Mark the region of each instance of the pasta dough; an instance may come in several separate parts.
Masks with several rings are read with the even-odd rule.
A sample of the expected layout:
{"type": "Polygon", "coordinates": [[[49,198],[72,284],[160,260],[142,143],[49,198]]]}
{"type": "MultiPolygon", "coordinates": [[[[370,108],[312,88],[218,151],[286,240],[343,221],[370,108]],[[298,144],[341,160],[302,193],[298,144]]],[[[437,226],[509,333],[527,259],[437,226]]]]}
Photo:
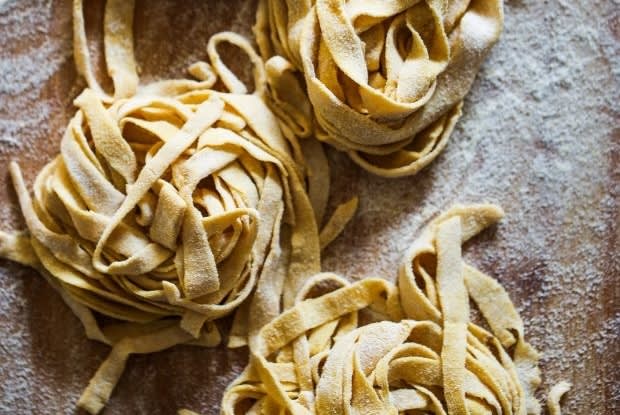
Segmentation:
{"type": "MultiPolygon", "coordinates": [[[[242,413],[341,414],[347,413],[386,414],[417,412],[440,414],[538,414],[542,408],[533,394],[540,382],[537,352],[523,339],[523,323],[503,288],[493,279],[465,263],[461,257],[461,244],[503,216],[501,209],[492,205],[455,206],[433,221],[409,250],[399,271],[398,287],[382,279],[367,279],[351,284],[332,274],[320,274],[311,279],[299,294],[296,305],[262,328],[252,348],[250,364],[228,388],[222,402],[222,414],[242,413]],[[469,298],[478,306],[490,328],[491,332],[469,321],[469,298]],[[362,309],[371,310],[371,324],[359,325],[362,309]]],[[[551,395],[551,411],[559,411],[555,403],[559,398],[551,395]]]]}
{"type": "MultiPolygon", "coordinates": [[[[287,59],[297,69],[303,72],[308,95],[314,110],[317,137],[350,155],[353,161],[370,172],[389,177],[413,175],[428,164],[442,151],[461,113],[462,100],[469,89],[484,58],[499,36],[503,22],[502,0],[400,0],[387,2],[362,0],[260,0],[255,27],[256,41],[264,58],[287,59]]],[[[298,118],[306,112],[299,111],[298,118]]]]}
{"type": "Polygon", "coordinates": [[[108,400],[130,354],[159,351],[180,343],[214,346],[222,340],[214,321],[237,311],[228,346],[246,345],[248,336],[281,312],[281,303],[289,307],[306,279],[320,271],[320,249],[336,237],[356,209],[356,198],[338,209],[320,236],[317,224],[321,221],[327,199],[318,196],[317,187],[329,182],[321,147],[298,144],[296,128],[278,120],[264,101],[280,102],[268,93],[264,63],[245,38],[230,32],[215,34],[206,45],[211,65],[200,61],[188,69],[197,80],[168,80],[140,86],[134,59],[132,33],[133,1],[107,0],[104,21],[104,45],[108,72],[113,81],[114,93],[107,93],[96,81],[88,53],[81,0],[73,1],[75,62],[89,86],[73,102],[79,108],[62,137],[60,155],[43,168],[35,180],[33,198],[27,189],[18,165],[13,161],[9,167],[28,231],[15,234],[0,233],[0,255],[37,268],[80,318],[89,337],[113,346],[112,352],[94,376],[78,404],[92,413],[98,413],[108,400]],[[254,67],[255,92],[251,93],[221,59],[217,47],[226,42],[234,44],[247,54],[254,67]],[[218,79],[226,90],[213,88],[218,79]],[[248,321],[248,312],[261,316],[248,321]]]}

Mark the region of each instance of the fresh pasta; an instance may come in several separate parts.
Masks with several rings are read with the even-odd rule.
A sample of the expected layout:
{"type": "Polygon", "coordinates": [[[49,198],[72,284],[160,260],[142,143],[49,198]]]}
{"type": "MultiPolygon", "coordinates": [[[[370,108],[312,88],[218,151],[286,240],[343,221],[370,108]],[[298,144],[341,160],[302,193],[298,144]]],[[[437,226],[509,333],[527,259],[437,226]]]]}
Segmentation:
{"type": "MultiPolygon", "coordinates": [[[[456,206],[432,221],[405,255],[396,286],[382,279],[367,279],[353,283],[331,273],[321,273],[320,253],[342,230],[358,208],[356,197],[341,205],[324,221],[329,191],[328,163],[320,140],[346,152],[361,167],[385,177],[412,175],[432,161],[443,148],[461,112],[461,103],[484,56],[501,33],[502,0],[291,1],[260,0],[255,31],[261,57],[243,37],[231,32],[217,33],[207,43],[208,62],[197,62],[188,68],[194,79],[174,79],[141,85],[134,56],[133,28],[134,0],[107,0],[103,24],[106,67],[114,88],[109,93],[98,83],[89,57],[82,0],[73,0],[74,59],[88,86],[74,101],[77,110],[61,139],[60,154],[39,171],[30,194],[17,162],[8,166],[28,230],[0,234],[0,256],[36,268],[81,320],[87,336],[113,347],[77,403],[93,415],[103,410],[131,355],[156,352],[180,344],[214,347],[223,341],[217,321],[226,316],[235,316],[227,336],[229,347],[249,346],[250,364],[225,392],[220,412],[227,415],[246,414],[540,414],[541,406],[534,394],[540,383],[537,352],[524,339],[523,322],[500,283],[462,261],[461,244],[504,216],[501,209],[492,205],[456,206]],[[254,91],[250,92],[221,59],[218,49],[225,42],[237,46],[253,64],[254,91]],[[470,321],[469,300],[480,310],[490,331],[470,321]]],[[[571,387],[566,381],[552,388],[548,401],[550,414],[560,414],[559,400],[571,387]]]]}
{"type": "MultiPolygon", "coordinates": [[[[480,65],[502,30],[503,18],[502,0],[399,0],[390,2],[359,0],[260,0],[254,30],[262,57],[276,59],[280,68],[283,57],[303,73],[308,96],[314,110],[316,137],[342,151],[346,151],[354,162],[372,173],[389,177],[413,175],[434,160],[444,147],[461,113],[462,100],[470,88],[480,65]]],[[[305,112],[300,109],[296,114],[299,119],[305,112]]]]}
{"type": "MultiPolygon", "coordinates": [[[[523,323],[504,289],[493,279],[465,263],[461,256],[461,244],[503,216],[501,209],[492,205],[456,206],[433,221],[409,250],[400,268],[397,287],[382,279],[367,279],[351,284],[332,274],[320,274],[309,280],[298,296],[296,305],[262,328],[257,338],[252,342],[250,364],[228,388],[222,402],[222,414],[336,414],[353,413],[376,414],[416,413],[451,414],[538,414],[542,410],[534,393],[540,382],[537,352],[523,338],[523,323]],[[469,299],[477,305],[490,328],[490,332],[469,320],[469,299]],[[370,324],[361,324],[361,310],[370,311],[370,324]]],[[[564,384],[550,396],[551,412],[560,413],[556,403],[569,386],[564,384]]]]}
{"type": "Polygon", "coordinates": [[[338,234],[355,211],[356,198],[339,208],[320,234],[318,229],[327,201],[316,189],[329,181],[321,148],[297,143],[298,130],[279,121],[264,101],[277,105],[279,100],[268,92],[265,64],[246,39],[228,31],[211,36],[206,47],[211,64],[199,61],[188,69],[196,80],[178,79],[140,85],[133,53],[132,25],[133,1],[107,0],[104,21],[104,43],[107,68],[115,90],[109,94],[98,84],[89,60],[81,0],[73,1],[75,62],[88,87],[73,101],[78,110],[68,125],[60,145],[60,154],[39,172],[30,195],[17,163],[12,162],[9,169],[28,230],[14,234],[0,233],[0,255],[38,269],[81,319],[88,337],[113,346],[112,352],[93,377],[78,405],[97,414],[108,400],[130,354],[156,352],[180,343],[215,346],[222,340],[215,320],[236,313],[229,340],[230,348],[247,344],[247,337],[280,312],[283,304],[289,307],[306,279],[320,271],[320,250],[338,234]],[[219,57],[218,46],[231,42],[247,54],[254,68],[255,91],[251,93],[219,57]],[[218,79],[225,88],[213,89],[218,79]],[[262,317],[250,320],[248,312],[262,317]]]}

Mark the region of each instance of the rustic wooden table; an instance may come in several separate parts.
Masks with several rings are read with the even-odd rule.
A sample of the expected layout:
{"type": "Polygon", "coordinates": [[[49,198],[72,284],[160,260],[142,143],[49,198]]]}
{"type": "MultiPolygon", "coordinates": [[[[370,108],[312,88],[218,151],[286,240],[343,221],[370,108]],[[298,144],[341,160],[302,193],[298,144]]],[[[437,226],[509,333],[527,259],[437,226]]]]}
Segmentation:
{"type": "MultiPolygon", "coordinates": [[[[499,226],[484,233],[466,246],[466,259],[502,281],[525,319],[527,336],[543,354],[544,389],[564,378],[575,385],[563,402],[567,413],[619,414],[620,408],[619,336],[620,332],[620,266],[618,254],[620,170],[619,97],[618,9],[610,2],[541,2],[534,0],[507,0],[504,36],[491,54],[466,101],[465,112],[444,154],[429,168],[416,177],[396,180],[378,179],[359,170],[341,154],[330,151],[333,179],[332,206],[356,193],[361,198],[360,210],[352,223],[325,253],[323,267],[354,279],[373,275],[393,279],[402,253],[415,237],[417,229],[430,217],[455,202],[493,201],[504,207],[508,216],[499,226]]],[[[73,112],[72,100],[85,84],[76,76],[71,53],[70,0],[0,0],[0,227],[7,230],[24,227],[6,170],[9,160],[18,159],[30,182],[40,168],[56,154],[64,126],[73,112]]],[[[75,401],[108,351],[108,347],[86,339],[79,323],[55,292],[34,271],[0,260],[0,413],[74,413],[75,401]]],[[[207,414],[217,414],[223,389],[245,365],[245,350],[178,348],[151,355],[132,357],[105,413],[110,414],[145,413],[170,414],[182,406],[207,414]]],[[[255,4],[247,1],[137,1],[135,32],[137,57],[144,81],[182,75],[187,65],[204,57],[207,36],[221,30],[234,30],[249,36],[255,4]]],[[[103,64],[100,52],[102,1],[87,1],[87,22],[97,64],[103,64]]]]}

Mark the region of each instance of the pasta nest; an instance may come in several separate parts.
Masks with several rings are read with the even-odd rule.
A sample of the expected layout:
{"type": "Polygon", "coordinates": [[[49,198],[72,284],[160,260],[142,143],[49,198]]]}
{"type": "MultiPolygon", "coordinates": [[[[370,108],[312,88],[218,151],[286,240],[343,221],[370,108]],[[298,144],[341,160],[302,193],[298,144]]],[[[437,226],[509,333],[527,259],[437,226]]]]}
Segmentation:
{"type": "Polygon", "coordinates": [[[278,119],[267,103],[284,115],[288,104],[279,98],[287,89],[288,78],[271,65],[269,71],[248,40],[232,32],[219,32],[209,39],[206,50],[211,64],[200,61],[188,67],[193,79],[171,79],[140,86],[133,44],[134,1],[108,0],[105,7],[103,38],[107,71],[114,88],[110,94],[101,87],[92,68],[81,0],[73,1],[73,34],[76,69],[89,86],[73,101],[78,109],[65,130],[59,155],[38,173],[31,196],[16,162],[9,167],[28,230],[11,233],[0,232],[0,256],[35,267],[61,295],[81,321],[88,337],[112,345],[112,351],[93,377],[77,405],[96,414],[106,405],[130,355],[156,352],[181,343],[215,347],[222,340],[215,320],[235,312],[228,338],[228,347],[242,347],[265,324],[291,304],[306,278],[320,272],[320,250],[337,236],[356,210],[357,198],[339,206],[319,233],[327,201],[329,178],[327,160],[318,142],[297,139],[305,134],[297,117],[278,119]],[[229,69],[217,49],[224,42],[246,54],[253,69],[253,92],[229,69]],[[277,79],[277,84],[268,85],[268,79],[277,79]]]}
{"type": "Polygon", "coordinates": [[[487,53],[497,40],[502,29],[503,15],[502,0],[402,0],[389,2],[357,0],[318,0],[312,1],[260,0],[255,33],[262,56],[267,58],[277,55],[288,59],[296,69],[302,71],[317,125],[316,134],[318,138],[349,154],[353,161],[365,169],[381,176],[402,176],[415,174],[434,159],[444,147],[461,113],[462,100],[470,88],[478,69],[487,53]]]}
{"type": "Polygon", "coordinates": [[[400,269],[397,287],[382,279],[367,279],[351,284],[332,274],[318,274],[299,293],[297,304],[264,327],[251,346],[252,354],[248,367],[228,389],[221,405],[224,414],[250,413],[287,413],[296,414],[357,413],[390,414],[423,412],[437,414],[513,414],[540,413],[540,406],[533,393],[540,382],[537,352],[523,339],[523,323],[503,288],[492,278],[464,263],[461,257],[461,244],[502,216],[502,210],[492,205],[457,206],[435,219],[411,247],[400,269]],[[490,328],[490,332],[469,320],[469,298],[477,305],[490,328]]]}
{"type": "MultiPolygon", "coordinates": [[[[41,269],[70,302],[121,322],[142,323],[139,330],[131,324],[122,332],[128,336],[148,331],[148,323],[154,323],[153,330],[161,328],[160,319],[180,317],[180,326],[189,339],[208,336],[202,341],[212,345],[220,341],[211,324],[201,333],[204,324],[231,313],[248,298],[264,274],[263,288],[272,296],[270,306],[254,302],[261,313],[279,313],[279,298],[307,275],[319,272],[319,236],[312,206],[305,189],[303,160],[294,158],[294,137],[284,138],[276,118],[260,96],[262,82],[257,78],[258,92],[250,95],[220,60],[215,46],[221,42],[232,42],[248,52],[253,60],[261,61],[244,39],[231,33],[221,33],[211,38],[208,47],[213,67],[202,61],[189,69],[199,80],[176,80],[157,82],[112,99],[96,87],[86,89],[73,102],[79,109],[64,132],[60,154],[40,171],[34,183],[34,198],[30,196],[16,163],[10,169],[29,232],[16,235],[1,234],[1,251],[21,246],[20,260],[41,269]],[[217,77],[234,93],[213,90],[217,77]],[[286,238],[279,237],[282,226],[288,229],[286,238]],[[280,260],[283,250],[290,258],[280,260]]],[[[90,336],[113,345],[121,335],[108,333],[96,317],[83,319],[90,336]]],[[[242,317],[234,326],[240,336],[248,334],[242,317]]]]}

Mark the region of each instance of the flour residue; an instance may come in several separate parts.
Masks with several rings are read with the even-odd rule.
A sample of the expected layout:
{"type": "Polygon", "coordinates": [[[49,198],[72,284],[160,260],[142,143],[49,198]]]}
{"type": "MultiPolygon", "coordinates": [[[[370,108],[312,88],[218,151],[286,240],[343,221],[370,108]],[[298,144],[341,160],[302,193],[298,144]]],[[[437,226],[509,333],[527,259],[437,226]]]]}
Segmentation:
{"type": "MultiPolygon", "coordinates": [[[[415,238],[420,227],[433,216],[455,202],[492,202],[501,205],[508,215],[500,224],[465,246],[465,258],[503,283],[523,316],[528,339],[543,353],[544,392],[559,380],[570,380],[575,388],[564,398],[565,413],[620,413],[620,390],[616,364],[618,358],[620,259],[618,255],[620,170],[620,140],[617,104],[620,100],[617,6],[612,2],[542,2],[534,0],[507,0],[505,7],[506,21],[503,36],[492,51],[465,102],[464,114],[443,154],[417,177],[394,180],[381,179],[360,171],[343,155],[330,150],[333,178],[332,206],[357,193],[361,207],[354,221],[326,252],[324,268],[354,277],[377,276],[393,278],[404,250],[415,238]]],[[[4,227],[19,226],[19,214],[7,183],[6,162],[13,157],[30,166],[28,177],[56,152],[65,123],[72,112],[71,100],[83,85],[75,76],[71,56],[70,1],[0,1],[0,201],[0,221],[4,227]]],[[[52,412],[69,414],[82,389],[108,349],[85,339],[80,325],[49,287],[31,271],[2,261],[0,271],[0,413],[52,412]]],[[[207,415],[219,413],[217,405],[224,387],[243,367],[242,353],[186,348],[133,359],[106,412],[171,413],[182,405],[207,415]],[[163,392],[177,400],[157,405],[156,397],[163,392]]],[[[138,1],[137,54],[144,80],[183,75],[188,65],[204,57],[207,36],[219,30],[236,29],[248,35],[254,5],[243,1],[150,2],[138,1]]]]}

